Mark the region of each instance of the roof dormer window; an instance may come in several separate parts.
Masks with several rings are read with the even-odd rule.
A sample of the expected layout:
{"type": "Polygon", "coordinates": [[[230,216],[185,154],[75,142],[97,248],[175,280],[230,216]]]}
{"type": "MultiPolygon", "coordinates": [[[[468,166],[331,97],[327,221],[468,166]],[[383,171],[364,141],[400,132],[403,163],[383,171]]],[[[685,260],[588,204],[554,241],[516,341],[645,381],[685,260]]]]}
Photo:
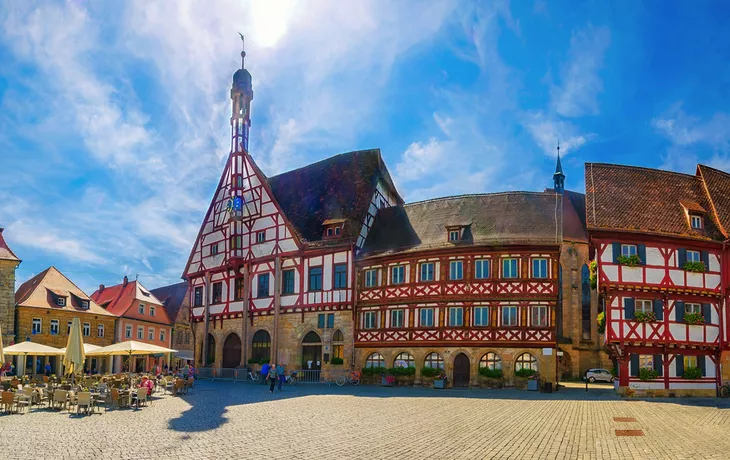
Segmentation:
{"type": "Polygon", "coordinates": [[[66,298],[64,297],[60,297],[60,296],[56,298],[56,305],[62,307],[66,306],[66,298]]]}
{"type": "Polygon", "coordinates": [[[460,230],[449,230],[448,235],[449,242],[457,242],[461,239],[460,234],[460,230]]]}
{"type": "Polygon", "coordinates": [[[85,300],[81,300],[80,304],[82,309],[88,309],[89,307],[89,301],[85,300]]]}
{"type": "Polygon", "coordinates": [[[700,230],[704,229],[702,216],[701,216],[697,214],[691,214],[690,217],[691,228],[696,230],[700,230]]]}
{"type": "Polygon", "coordinates": [[[345,219],[329,219],[324,221],[322,225],[324,229],[323,234],[323,238],[332,238],[339,237],[343,232],[345,221],[345,219]]]}

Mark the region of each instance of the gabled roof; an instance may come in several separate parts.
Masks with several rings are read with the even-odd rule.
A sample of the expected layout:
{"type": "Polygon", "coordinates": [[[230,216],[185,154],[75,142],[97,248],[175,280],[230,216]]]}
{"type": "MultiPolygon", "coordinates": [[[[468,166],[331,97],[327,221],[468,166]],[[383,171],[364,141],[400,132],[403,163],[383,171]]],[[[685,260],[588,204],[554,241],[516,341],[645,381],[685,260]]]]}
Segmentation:
{"type": "Polygon", "coordinates": [[[361,253],[362,257],[385,255],[407,252],[468,246],[521,245],[559,245],[562,240],[562,195],[550,192],[506,192],[504,193],[467,195],[442,198],[404,205],[380,209],[361,253]],[[448,241],[447,228],[455,225],[464,226],[462,240],[456,244],[448,241]]]}
{"type": "MultiPolygon", "coordinates": [[[[284,214],[302,239],[311,245],[328,245],[354,242],[358,236],[368,211],[378,180],[381,180],[395,191],[392,180],[378,148],[340,154],[295,170],[283,173],[268,179],[272,191],[284,214]],[[336,219],[345,221],[342,237],[323,239],[323,223],[336,219]]],[[[401,204],[402,199],[397,197],[401,204]]]]}
{"type": "MultiPolygon", "coordinates": [[[[125,276],[125,282],[114,286],[106,287],[102,285],[99,290],[95,291],[91,297],[94,301],[101,305],[108,311],[118,316],[123,316],[135,304],[135,300],[154,305],[163,306],[162,302],[158,299],[138,281],[127,282],[125,276]]],[[[156,317],[144,318],[149,321],[165,323],[165,318],[156,317]]]]}
{"type": "Polygon", "coordinates": [[[719,225],[720,230],[726,239],[730,236],[730,174],[720,170],[703,165],[697,165],[697,175],[703,179],[707,192],[709,196],[709,200],[719,225]]]}
{"type": "Polygon", "coordinates": [[[189,306],[188,285],[187,281],[157,288],[151,291],[154,296],[162,301],[169,318],[173,322],[184,321],[186,318],[179,318],[180,315],[185,315],[186,309],[189,306]]]}
{"type": "Polygon", "coordinates": [[[9,247],[3,236],[3,231],[4,229],[0,227],[0,260],[7,260],[20,262],[20,260],[9,247]]]}
{"type": "Polygon", "coordinates": [[[688,202],[693,207],[710,209],[710,203],[704,189],[704,185],[701,177],[661,170],[630,166],[596,163],[586,163],[585,167],[587,226],[589,230],[612,230],[645,232],[670,236],[677,236],[710,241],[723,241],[723,237],[713,215],[709,213],[705,215],[704,230],[691,229],[685,206],[688,202]]]}
{"type": "Polygon", "coordinates": [[[114,316],[111,312],[105,310],[92,300],[87,295],[56,268],[52,266],[23,283],[17,291],[15,296],[16,306],[25,307],[46,308],[56,310],[74,311],[75,312],[114,316]],[[58,296],[67,297],[66,306],[60,307],[55,303],[58,296]],[[89,300],[89,309],[81,308],[80,300],[89,300]]]}
{"type": "MultiPolygon", "coordinates": [[[[581,193],[567,190],[564,190],[562,203],[563,221],[563,239],[569,241],[588,242],[588,234],[586,226],[586,218],[585,195],[581,193]]],[[[555,189],[551,188],[547,188],[544,192],[555,193],[555,189]]]]}

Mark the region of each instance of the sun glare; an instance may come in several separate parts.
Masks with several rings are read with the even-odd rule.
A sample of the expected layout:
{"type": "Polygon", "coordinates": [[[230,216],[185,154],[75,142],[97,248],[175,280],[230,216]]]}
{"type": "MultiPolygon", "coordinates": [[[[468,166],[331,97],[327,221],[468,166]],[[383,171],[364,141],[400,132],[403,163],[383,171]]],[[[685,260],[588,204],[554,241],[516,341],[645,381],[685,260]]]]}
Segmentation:
{"type": "Polygon", "coordinates": [[[266,47],[273,47],[287,31],[287,26],[296,2],[293,0],[268,0],[264,1],[256,1],[252,3],[253,23],[256,42],[260,45],[266,47]]]}

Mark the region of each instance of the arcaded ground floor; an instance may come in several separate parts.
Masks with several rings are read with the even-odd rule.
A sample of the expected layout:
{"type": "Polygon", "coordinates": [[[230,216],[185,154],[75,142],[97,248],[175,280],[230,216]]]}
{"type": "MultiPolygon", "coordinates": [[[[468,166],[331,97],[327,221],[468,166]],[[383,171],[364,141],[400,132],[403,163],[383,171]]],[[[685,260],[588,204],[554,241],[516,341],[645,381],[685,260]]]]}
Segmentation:
{"type": "Polygon", "coordinates": [[[23,415],[0,415],[0,451],[3,459],[51,458],[138,459],[311,459],[520,459],[683,459],[726,458],[730,448],[730,400],[706,399],[618,400],[609,387],[594,386],[587,394],[580,385],[551,394],[512,390],[439,390],[420,388],[400,388],[300,385],[270,395],[265,386],[239,383],[199,381],[194,394],[178,397],[167,396],[140,410],[120,410],[79,418],[42,409],[23,415]]]}

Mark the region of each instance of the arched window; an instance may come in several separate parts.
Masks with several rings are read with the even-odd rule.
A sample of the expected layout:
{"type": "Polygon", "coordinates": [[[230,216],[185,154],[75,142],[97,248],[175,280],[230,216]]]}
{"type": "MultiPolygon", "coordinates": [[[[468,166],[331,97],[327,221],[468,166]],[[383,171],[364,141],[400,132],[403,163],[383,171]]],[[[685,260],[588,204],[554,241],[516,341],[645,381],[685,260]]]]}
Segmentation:
{"type": "Polygon", "coordinates": [[[538,370],[537,359],[532,355],[528,353],[522,353],[517,359],[515,365],[515,370],[518,371],[522,369],[527,369],[531,370],[536,371],[538,370]]]}
{"type": "Polygon", "coordinates": [[[437,369],[444,369],[444,362],[442,357],[437,353],[430,353],[425,359],[424,366],[427,367],[437,369]]]}
{"type": "Polygon", "coordinates": [[[338,329],[334,334],[332,339],[333,353],[333,358],[344,359],[344,338],[343,333],[338,329]]]}
{"type": "Polygon", "coordinates": [[[261,363],[270,359],[271,341],[270,334],[265,330],[258,330],[254,335],[252,341],[252,360],[256,362],[261,363]]]}
{"type": "Polygon", "coordinates": [[[581,270],[581,312],[582,334],[582,339],[590,340],[591,336],[591,298],[590,277],[590,273],[588,265],[584,264],[581,270]]]}
{"type": "Polygon", "coordinates": [[[385,367],[385,361],[382,355],[376,352],[369,355],[366,360],[365,365],[366,368],[372,368],[385,367]]]}
{"type": "Polygon", "coordinates": [[[500,357],[495,353],[489,352],[482,356],[480,360],[479,367],[482,368],[487,368],[491,370],[501,370],[502,366],[502,361],[500,357]]]}
{"type": "Polygon", "coordinates": [[[401,352],[403,353],[398,354],[394,361],[394,367],[396,368],[401,367],[406,368],[411,367],[415,367],[415,361],[412,355],[406,352],[401,352]]]}
{"type": "Polygon", "coordinates": [[[303,340],[304,345],[305,344],[316,344],[321,343],[321,339],[319,335],[315,332],[314,331],[310,331],[310,332],[306,334],[303,340]]]}

